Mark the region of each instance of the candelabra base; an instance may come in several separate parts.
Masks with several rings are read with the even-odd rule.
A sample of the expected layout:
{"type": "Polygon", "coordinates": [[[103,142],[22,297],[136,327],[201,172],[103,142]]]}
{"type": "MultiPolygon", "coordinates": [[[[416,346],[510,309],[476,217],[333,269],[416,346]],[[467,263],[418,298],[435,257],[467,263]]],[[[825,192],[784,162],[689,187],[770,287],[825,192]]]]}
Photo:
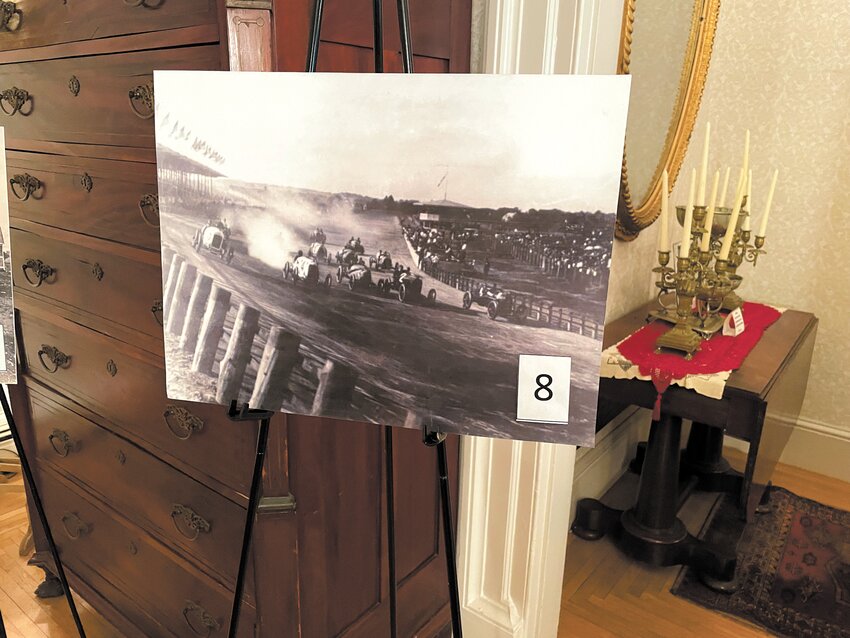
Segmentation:
{"type": "Polygon", "coordinates": [[[702,339],[692,328],[685,324],[678,324],[666,333],[660,336],[656,341],[655,353],[659,353],[665,348],[684,352],[686,359],[690,360],[695,352],[701,348],[702,339]]]}
{"type": "MultiPolygon", "coordinates": [[[[687,327],[700,335],[703,339],[707,339],[716,333],[721,331],[724,323],[724,318],[717,315],[709,315],[705,319],[701,319],[695,315],[687,318],[687,327]]],[[[649,318],[663,321],[675,325],[683,325],[681,317],[679,317],[675,309],[669,309],[664,308],[656,310],[649,311],[649,318]]]]}
{"type": "Polygon", "coordinates": [[[735,292],[731,292],[724,297],[722,308],[723,310],[732,311],[736,309],[741,307],[743,303],[743,299],[735,292]]]}

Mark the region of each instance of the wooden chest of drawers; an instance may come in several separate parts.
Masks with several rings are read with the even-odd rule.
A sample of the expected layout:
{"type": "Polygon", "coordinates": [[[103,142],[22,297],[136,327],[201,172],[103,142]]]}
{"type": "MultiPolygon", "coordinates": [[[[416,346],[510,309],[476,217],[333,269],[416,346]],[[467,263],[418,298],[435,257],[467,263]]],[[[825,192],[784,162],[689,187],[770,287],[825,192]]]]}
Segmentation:
{"type": "MultiPolygon", "coordinates": [[[[153,69],[271,69],[271,0],[17,0],[10,24],[0,30],[0,122],[6,132],[20,371],[11,401],[73,589],[128,637],[223,637],[227,630],[257,434],[256,424],[229,422],[222,407],[172,401],[166,398],[162,327],[162,282],[154,143],[153,69]]],[[[390,634],[384,436],[375,425],[281,416],[273,421],[239,631],[239,636],[379,638],[390,634]]],[[[433,456],[414,431],[396,435],[395,483],[397,496],[400,635],[437,636],[449,622],[433,456]]],[[[33,520],[37,551],[31,562],[45,569],[47,580],[40,593],[58,595],[43,531],[33,520]]]]}

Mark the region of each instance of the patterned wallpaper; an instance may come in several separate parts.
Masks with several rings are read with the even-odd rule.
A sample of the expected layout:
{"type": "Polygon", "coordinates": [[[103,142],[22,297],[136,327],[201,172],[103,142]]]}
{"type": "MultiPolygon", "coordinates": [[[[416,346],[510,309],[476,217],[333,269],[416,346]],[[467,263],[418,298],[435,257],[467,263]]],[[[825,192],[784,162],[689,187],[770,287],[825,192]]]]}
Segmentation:
{"type": "MultiPolygon", "coordinates": [[[[753,190],[757,226],[774,166],[780,173],[767,233],[766,251],[755,270],[746,264],[740,272],[746,277],[741,290],[745,298],[813,312],[820,322],[807,395],[801,418],[850,431],[850,213],[845,198],[850,182],[850,37],[850,3],[831,0],[724,0],[722,7],[706,89],[692,141],[681,175],[687,175],[698,164],[705,122],[712,122],[712,171],[730,163],[735,176],[741,161],[745,128],[751,129],[751,165],[754,169],[753,190]]],[[[678,180],[675,201],[683,204],[686,197],[685,180],[678,180]]]]}

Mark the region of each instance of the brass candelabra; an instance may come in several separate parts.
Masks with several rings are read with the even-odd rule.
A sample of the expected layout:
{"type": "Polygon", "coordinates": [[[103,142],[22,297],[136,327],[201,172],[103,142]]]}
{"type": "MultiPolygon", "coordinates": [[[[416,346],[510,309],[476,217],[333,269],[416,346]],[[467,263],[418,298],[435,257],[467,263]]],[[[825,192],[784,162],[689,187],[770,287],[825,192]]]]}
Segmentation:
{"type": "MultiPolygon", "coordinates": [[[[722,311],[732,311],[744,303],[736,292],[744,278],[737,271],[744,261],[756,265],[759,255],[764,254],[764,237],[753,236],[750,230],[744,230],[749,213],[744,197],[727,259],[720,259],[721,245],[731,217],[731,209],[716,207],[711,228],[706,228],[707,206],[694,206],[689,254],[676,256],[675,268],[670,266],[670,251],[658,251],[658,266],[652,270],[659,275],[656,283],[658,308],[650,313],[652,317],[674,324],[673,328],[656,340],[656,352],[668,349],[683,352],[688,360],[701,348],[701,343],[722,329],[725,318],[722,311]],[[701,250],[704,233],[710,233],[707,250],[701,250]]],[[[684,223],[685,207],[681,206],[676,208],[679,222],[684,223]]]]}

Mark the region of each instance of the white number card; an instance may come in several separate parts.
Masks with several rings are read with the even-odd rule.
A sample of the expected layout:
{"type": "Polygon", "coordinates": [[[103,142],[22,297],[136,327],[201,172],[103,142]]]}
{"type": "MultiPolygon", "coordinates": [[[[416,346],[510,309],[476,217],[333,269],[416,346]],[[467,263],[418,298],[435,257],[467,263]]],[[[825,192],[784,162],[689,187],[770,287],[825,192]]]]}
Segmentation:
{"type": "Polygon", "coordinates": [[[723,325],[722,334],[725,336],[739,336],[745,329],[745,324],[743,314],[741,308],[735,308],[726,318],[723,325]]]}
{"type": "Polygon", "coordinates": [[[561,356],[519,355],[518,375],[517,421],[539,422],[561,424],[568,424],[571,374],[571,357],[561,356]]]}

